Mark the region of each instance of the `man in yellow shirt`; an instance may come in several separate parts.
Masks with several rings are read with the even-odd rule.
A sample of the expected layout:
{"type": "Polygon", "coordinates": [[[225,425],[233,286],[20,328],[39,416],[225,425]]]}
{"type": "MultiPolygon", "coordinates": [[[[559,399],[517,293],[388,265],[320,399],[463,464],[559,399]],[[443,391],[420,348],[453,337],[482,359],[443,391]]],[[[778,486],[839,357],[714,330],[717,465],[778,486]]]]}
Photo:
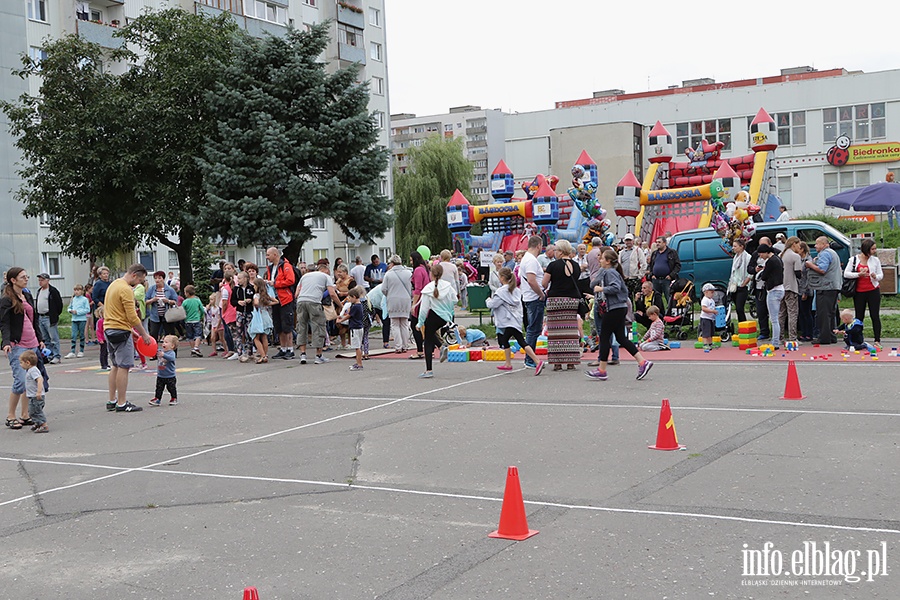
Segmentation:
{"type": "Polygon", "coordinates": [[[134,352],[133,331],[138,331],[145,344],[151,344],[151,339],[142,324],[135,305],[134,287],[144,282],[148,272],[142,264],[134,264],[129,268],[124,276],[114,281],[106,291],[104,306],[104,329],[111,367],[109,375],[109,398],[106,406],[108,411],[123,412],[140,412],[142,408],[126,401],[129,370],[134,366],[134,352]]]}

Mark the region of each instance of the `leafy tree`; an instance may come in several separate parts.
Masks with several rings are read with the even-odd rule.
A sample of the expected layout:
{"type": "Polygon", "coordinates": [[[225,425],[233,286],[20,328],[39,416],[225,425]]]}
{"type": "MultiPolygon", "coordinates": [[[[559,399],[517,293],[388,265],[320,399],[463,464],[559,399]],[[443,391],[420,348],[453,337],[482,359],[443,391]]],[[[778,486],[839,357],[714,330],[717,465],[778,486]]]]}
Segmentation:
{"type": "Polygon", "coordinates": [[[451,238],[446,219],[446,206],[454,192],[458,189],[464,192],[470,188],[473,170],[473,165],[464,156],[464,144],[462,138],[447,139],[432,135],[422,146],[409,148],[409,167],[405,173],[394,170],[394,194],[396,209],[396,226],[397,250],[400,256],[406,256],[423,243],[435,251],[451,247],[451,238]]]}
{"type": "Polygon", "coordinates": [[[377,145],[378,129],[368,110],[368,86],[357,82],[358,66],[328,73],[319,58],[329,42],[329,23],[322,23],[302,32],[290,28],[284,37],[242,38],[236,46],[233,61],[225,68],[222,80],[208,98],[220,122],[206,147],[205,157],[202,161],[208,199],[199,209],[200,221],[207,232],[240,245],[269,244],[278,239],[286,242],[285,254],[295,262],[303,244],[314,236],[306,222],[313,217],[333,218],[345,233],[370,242],[388,229],[392,221],[389,200],[380,193],[381,173],[388,164],[389,151],[377,145]]]}
{"type": "Polygon", "coordinates": [[[192,246],[193,285],[195,286],[195,292],[198,298],[205,303],[209,296],[214,291],[211,285],[212,273],[211,265],[214,265],[219,258],[215,251],[213,244],[208,238],[198,234],[195,239],[192,246]]]}

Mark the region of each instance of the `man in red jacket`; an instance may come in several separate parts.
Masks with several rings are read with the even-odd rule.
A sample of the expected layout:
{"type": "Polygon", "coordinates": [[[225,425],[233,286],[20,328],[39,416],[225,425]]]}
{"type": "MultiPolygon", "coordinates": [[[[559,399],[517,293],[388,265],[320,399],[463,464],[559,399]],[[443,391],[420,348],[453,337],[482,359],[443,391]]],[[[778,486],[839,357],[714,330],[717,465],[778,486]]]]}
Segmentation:
{"type": "Polygon", "coordinates": [[[279,351],[274,357],[288,360],[294,358],[293,343],[294,313],[294,298],[293,291],[296,281],[294,270],[288,260],[274,247],[269,247],[266,253],[266,257],[269,263],[266,273],[266,281],[274,287],[279,303],[272,306],[272,314],[275,333],[279,336],[279,351]]]}

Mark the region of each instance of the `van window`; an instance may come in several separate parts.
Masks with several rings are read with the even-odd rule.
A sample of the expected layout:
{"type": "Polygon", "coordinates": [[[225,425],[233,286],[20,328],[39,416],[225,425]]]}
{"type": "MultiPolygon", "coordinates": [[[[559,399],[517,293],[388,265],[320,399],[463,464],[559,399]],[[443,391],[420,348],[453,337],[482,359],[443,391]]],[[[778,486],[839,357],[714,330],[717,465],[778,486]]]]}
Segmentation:
{"type": "Polygon", "coordinates": [[[816,228],[808,228],[800,229],[798,228],[796,235],[802,241],[806,242],[811,249],[814,245],[817,238],[822,235],[826,235],[830,241],[834,241],[833,239],[820,229],[816,228]]]}
{"type": "Polygon", "coordinates": [[[680,241],[679,246],[675,249],[681,262],[688,261],[692,261],[694,258],[694,247],[693,240],[689,238],[680,241]]]}
{"type": "Polygon", "coordinates": [[[725,251],[721,245],[723,241],[722,238],[717,237],[713,238],[699,238],[695,240],[695,258],[702,261],[707,260],[721,259],[726,258],[731,259],[732,255],[725,251]]]}

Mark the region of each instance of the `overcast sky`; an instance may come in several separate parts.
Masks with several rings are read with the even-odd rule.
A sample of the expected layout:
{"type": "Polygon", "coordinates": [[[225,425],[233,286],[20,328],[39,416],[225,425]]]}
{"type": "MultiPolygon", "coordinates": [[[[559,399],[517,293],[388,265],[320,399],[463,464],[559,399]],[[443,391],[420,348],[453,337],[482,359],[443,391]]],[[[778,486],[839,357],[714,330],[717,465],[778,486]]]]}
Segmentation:
{"type": "Polygon", "coordinates": [[[895,2],[829,2],[798,0],[727,2],[663,2],[655,0],[385,0],[390,113],[440,114],[455,106],[470,104],[512,112],[552,109],[556,101],[589,98],[594,91],[615,88],[631,93],[665,88],[688,79],[708,77],[720,82],[777,75],[784,68],[808,65],[820,70],[839,68],[869,72],[900,68],[900,13],[895,2]]]}

